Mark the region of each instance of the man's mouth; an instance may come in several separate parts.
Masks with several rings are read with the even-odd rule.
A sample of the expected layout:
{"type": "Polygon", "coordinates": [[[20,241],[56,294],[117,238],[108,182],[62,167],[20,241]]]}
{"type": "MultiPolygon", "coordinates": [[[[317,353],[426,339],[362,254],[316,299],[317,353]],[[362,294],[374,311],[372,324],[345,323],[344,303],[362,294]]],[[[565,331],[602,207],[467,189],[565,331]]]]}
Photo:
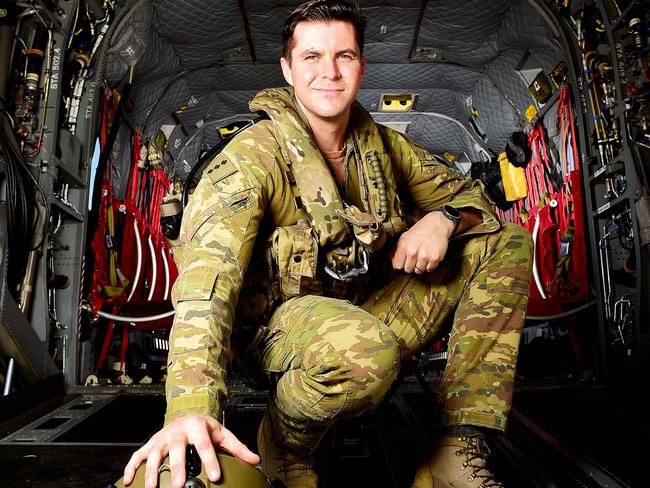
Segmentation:
{"type": "Polygon", "coordinates": [[[344,91],[344,89],[336,88],[315,88],[315,90],[321,92],[321,93],[332,94],[340,93],[344,91]]]}

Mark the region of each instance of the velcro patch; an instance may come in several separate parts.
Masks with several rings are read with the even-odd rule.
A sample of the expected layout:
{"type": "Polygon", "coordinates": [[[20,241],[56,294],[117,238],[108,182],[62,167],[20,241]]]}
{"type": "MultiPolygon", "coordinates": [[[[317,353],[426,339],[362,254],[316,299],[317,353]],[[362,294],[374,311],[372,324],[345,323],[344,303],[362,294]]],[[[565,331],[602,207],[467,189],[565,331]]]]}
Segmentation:
{"type": "Polygon", "coordinates": [[[217,183],[238,171],[234,164],[225,157],[214,162],[206,172],[206,173],[209,178],[213,183],[217,183]]]}

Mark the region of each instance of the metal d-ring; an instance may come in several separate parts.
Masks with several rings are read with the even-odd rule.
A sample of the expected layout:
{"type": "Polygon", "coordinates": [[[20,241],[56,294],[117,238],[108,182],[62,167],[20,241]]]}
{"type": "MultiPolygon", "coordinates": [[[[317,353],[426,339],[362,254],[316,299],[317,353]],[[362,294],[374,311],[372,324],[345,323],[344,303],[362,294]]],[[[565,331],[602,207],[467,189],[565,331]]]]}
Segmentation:
{"type": "Polygon", "coordinates": [[[362,262],[359,267],[352,268],[347,271],[343,273],[339,273],[335,271],[328,266],[324,264],[324,271],[331,277],[337,280],[342,281],[349,281],[359,276],[367,273],[369,268],[368,261],[369,263],[369,252],[364,248],[362,248],[361,257],[362,262]]]}

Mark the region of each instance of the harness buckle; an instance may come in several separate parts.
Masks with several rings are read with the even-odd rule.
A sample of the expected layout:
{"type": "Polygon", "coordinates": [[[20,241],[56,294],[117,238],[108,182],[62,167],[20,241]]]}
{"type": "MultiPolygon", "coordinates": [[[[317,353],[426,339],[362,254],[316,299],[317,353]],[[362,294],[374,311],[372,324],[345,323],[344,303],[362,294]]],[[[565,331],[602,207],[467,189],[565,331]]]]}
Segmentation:
{"type": "Polygon", "coordinates": [[[357,267],[350,269],[343,273],[339,273],[335,271],[327,265],[324,265],[324,271],[331,277],[336,280],[345,282],[350,281],[355,278],[368,272],[369,268],[368,261],[369,263],[369,252],[365,248],[361,248],[361,265],[357,267]]]}

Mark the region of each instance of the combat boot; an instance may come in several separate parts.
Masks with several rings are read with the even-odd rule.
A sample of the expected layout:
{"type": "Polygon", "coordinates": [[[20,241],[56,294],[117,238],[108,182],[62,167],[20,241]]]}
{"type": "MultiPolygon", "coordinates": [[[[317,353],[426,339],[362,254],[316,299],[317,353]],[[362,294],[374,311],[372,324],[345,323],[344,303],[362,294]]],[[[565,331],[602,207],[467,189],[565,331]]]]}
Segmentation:
{"type": "Polygon", "coordinates": [[[300,453],[292,451],[281,445],[275,433],[268,413],[266,413],[259,427],[257,439],[259,454],[262,460],[262,471],[270,478],[282,481],[287,488],[317,488],[318,480],[317,475],[313,469],[315,461],[314,455],[300,453]]]}
{"type": "Polygon", "coordinates": [[[483,488],[504,487],[501,483],[497,481],[486,465],[486,460],[490,453],[488,446],[481,437],[474,436],[472,437],[444,437],[440,439],[429,459],[418,468],[411,488],[483,488]]]}

